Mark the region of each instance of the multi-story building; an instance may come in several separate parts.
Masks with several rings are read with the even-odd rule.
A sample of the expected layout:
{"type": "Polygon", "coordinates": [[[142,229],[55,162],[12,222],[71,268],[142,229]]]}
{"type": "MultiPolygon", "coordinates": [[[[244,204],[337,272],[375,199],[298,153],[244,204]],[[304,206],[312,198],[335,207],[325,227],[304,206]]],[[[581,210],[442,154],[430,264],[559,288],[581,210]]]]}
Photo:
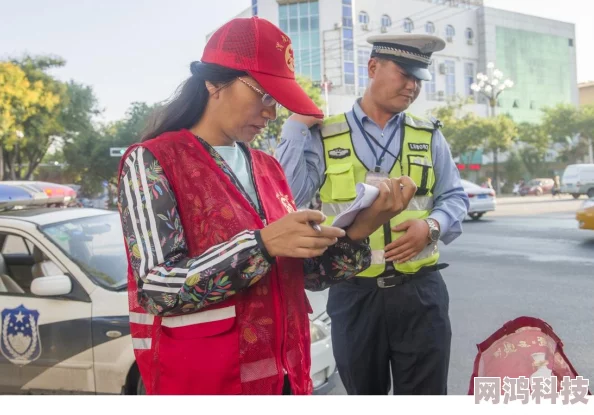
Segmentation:
{"type": "Polygon", "coordinates": [[[594,80],[589,82],[585,82],[578,85],[579,91],[579,105],[582,106],[590,105],[594,105],[594,80]]]}
{"type": "Polygon", "coordinates": [[[444,50],[435,54],[431,68],[435,79],[424,83],[422,93],[410,110],[421,115],[455,97],[474,97],[477,103],[468,109],[487,116],[487,106],[470,88],[478,71],[485,71],[488,62],[492,62],[516,85],[500,96],[498,112],[509,113],[516,121],[539,121],[541,107],[563,103],[578,104],[575,43],[575,28],[573,24],[485,7],[479,0],[253,0],[252,5],[240,15],[257,15],[276,24],[292,38],[297,72],[324,86],[328,86],[326,112],[330,115],[350,109],[355,98],[362,95],[367,85],[367,64],[371,48],[365,39],[374,34],[425,33],[438,35],[446,40],[447,45],[444,50]]]}

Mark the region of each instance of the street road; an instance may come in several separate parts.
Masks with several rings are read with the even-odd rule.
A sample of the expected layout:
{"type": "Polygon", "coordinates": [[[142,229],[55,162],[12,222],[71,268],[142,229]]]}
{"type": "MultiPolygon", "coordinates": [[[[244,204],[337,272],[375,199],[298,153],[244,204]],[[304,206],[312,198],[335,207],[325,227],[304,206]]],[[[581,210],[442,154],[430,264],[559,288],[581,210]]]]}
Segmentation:
{"type": "MultiPolygon", "coordinates": [[[[473,362],[477,352],[476,345],[484,340],[507,321],[523,315],[538,317],[548,322],[564,343],[564,351],[580,375],[590,379],[590,391],[594,384],[594,231],[578,230],[574,214],[585,199],[575,200],[567,197],[553,200],[550,196],[500,199],[495,212],[489,213],[479,221],[464,221],[464,234],[448,246],[441,245],[442,261],[451,265],[442,272],[447,284],[450,297],[450,315],[453,333],[448,390],[450,394],[467,394],[473,362]]],[[[345,394],[344,389],[340,383],[331,394],[345,394]]]]}

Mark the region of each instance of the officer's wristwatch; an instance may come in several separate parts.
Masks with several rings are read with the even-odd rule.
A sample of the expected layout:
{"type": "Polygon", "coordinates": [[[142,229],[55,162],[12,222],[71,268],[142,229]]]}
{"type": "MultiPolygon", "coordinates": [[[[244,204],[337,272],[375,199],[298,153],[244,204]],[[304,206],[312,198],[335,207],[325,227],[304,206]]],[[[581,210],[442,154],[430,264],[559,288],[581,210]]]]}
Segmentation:
{"type": "Polygon", "coordinates": [[[440,229],[438,224],[436,220],[431,218],[428,218],[424,219],[427,223],[429,227],[429,233],[428,237],[430,242],[434,243],[438,241],[440,236],[440,229]]]}

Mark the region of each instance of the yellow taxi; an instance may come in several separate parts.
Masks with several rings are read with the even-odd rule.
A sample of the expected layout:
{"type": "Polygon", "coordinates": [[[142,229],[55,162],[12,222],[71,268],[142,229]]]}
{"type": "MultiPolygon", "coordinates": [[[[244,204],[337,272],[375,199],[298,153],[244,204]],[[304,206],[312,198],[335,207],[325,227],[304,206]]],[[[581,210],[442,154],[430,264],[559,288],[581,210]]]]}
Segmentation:
{"type": "Polygon", "coordinates": [[[578,220],[579,228],[584,229],[594,230],[594,198],[591,198],[584,202],[584,203],[581,207],[576,214],[576,219],[578,220]]]}

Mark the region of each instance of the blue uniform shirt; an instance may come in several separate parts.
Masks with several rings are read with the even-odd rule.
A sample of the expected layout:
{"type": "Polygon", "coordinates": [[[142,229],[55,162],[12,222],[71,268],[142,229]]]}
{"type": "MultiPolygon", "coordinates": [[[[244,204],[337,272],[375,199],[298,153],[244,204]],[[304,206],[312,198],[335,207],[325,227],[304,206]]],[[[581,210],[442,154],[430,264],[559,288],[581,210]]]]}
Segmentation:
{"type": "MultiPolygon", "coordinates": [[[[282,140],[276,151],[276,156],[284,170],[297,205],[306,208],[322,184],[326,168],[321,136],[317,127],[309,130],[305,124],[292,120],[287,120],[282,129],[282,140]]],[[[436,180],[434,191],[434,206],[430,216],[439,222],[441,231],[441,240],[448,245],[462,233],[462,224],[469,207],[469,200],[461,184],[459,173],[451,155],[449,147],[442,133],[437,129],[433,135],[432,150],[434,169],[436,180]]],[[[383,130],[365,114],[357,101],[352,110],[345,115],[352,128],[352,139],[355,151],[367,168],[373,170],[377,160],[358,127],[354,117],[357,117],[364,129],[385,147],[395,129],[400,130],[402,113],[394,115],[388,122],[383,130]]],[[[396,130],[395,137],[390,144],[388,150],[397,157],[400,151],[400,134],[396,130]]],[[[383,171],[389,171],[395,161],[394,157],[386,152],[381,166],[383,171]]],[[[371,141],[378,156],[384,151],[371,141]]]]}

